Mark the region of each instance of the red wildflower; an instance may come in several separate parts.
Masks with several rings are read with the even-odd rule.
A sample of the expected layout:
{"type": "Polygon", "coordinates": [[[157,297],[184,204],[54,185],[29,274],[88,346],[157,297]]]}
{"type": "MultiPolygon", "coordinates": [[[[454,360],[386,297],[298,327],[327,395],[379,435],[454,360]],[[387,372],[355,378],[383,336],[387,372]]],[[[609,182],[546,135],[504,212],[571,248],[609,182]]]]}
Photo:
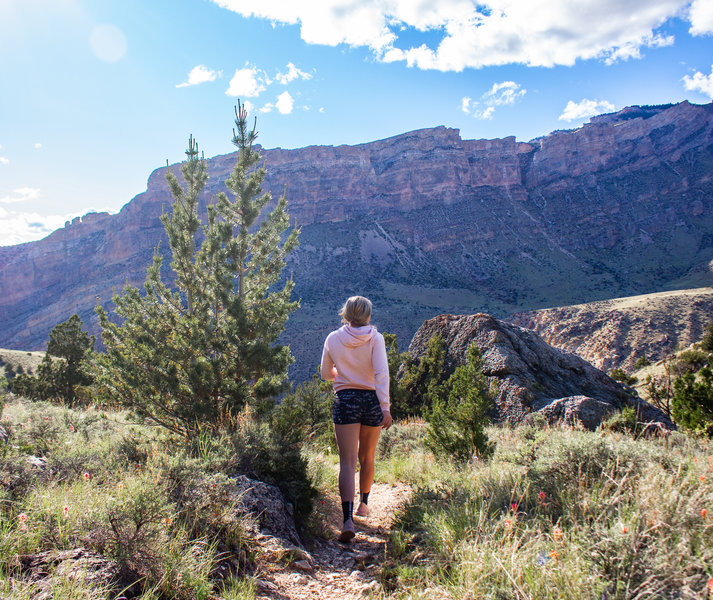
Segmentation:
{"type": "Polygon", "coordinates": [[[20,513],[18,516],[19,521],[22,523],[23,523],[28,520],[26,519],[28,518],[26,514],[24,513],[20,513]]]}
{"type": "Polygon", "coordinates": [[[68,505],[64,505],[62,509],[63,515],[65,517],[67,517],[69,513],[69,509],[68,505]]]}
{"type": "Polygon", "coordinates": [[[90,476],[88,472],[84,472],[82,476],[85,480],[89,480],[90,476]]]}
{"type": "Polygon", "coordinates": [[[517,512],[518,510],[518,504],[514,502],[511,504],[511,508],[512,512],[517,512]]]}
{"type": "Polygon", "coordinates": [[[708,512],[706,508],[702,508],[700,512],[702,518],[705,519],[707,516],[708,512]]]}

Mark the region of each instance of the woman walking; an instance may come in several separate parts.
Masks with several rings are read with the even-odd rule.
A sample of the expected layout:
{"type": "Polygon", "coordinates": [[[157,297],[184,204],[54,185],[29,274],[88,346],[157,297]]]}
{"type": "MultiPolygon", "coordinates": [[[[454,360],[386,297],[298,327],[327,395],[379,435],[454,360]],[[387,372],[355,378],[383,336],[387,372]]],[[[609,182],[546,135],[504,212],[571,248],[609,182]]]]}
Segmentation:
{"type": "Polygon", "coordinates": [[[368,499],[374,477],[374,464],[375,452],[381,428],[388,429],[392,423],[389,398],[389,373],[384,338],[373,326],[369,325],[373,305],[368,299],[360,296],[353,296],[348,299],[339,313],[342,318],[344,325],[327,336],[324,345],[321,364],[322,378],[334,382],[335,395],[332,412],[340,458],[339,489],[342,505],[344,523],[339,537],[339,541],[350,541],[355,535],[353,519],[353,503],[355,492],[355,475],[357,459],[360,466],[359,482],[360,486],[360,501],[356,513],[357,517],[369,515],[368,499]]]}

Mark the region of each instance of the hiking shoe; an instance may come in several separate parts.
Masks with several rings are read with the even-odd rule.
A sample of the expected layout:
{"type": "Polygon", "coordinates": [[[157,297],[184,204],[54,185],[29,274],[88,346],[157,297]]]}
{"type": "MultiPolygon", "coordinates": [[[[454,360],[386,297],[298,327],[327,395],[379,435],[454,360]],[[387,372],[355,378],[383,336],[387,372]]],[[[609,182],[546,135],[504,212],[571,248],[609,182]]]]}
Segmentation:
{"type": "Polygon", "coordinates": [[[348,519],[348,520],[344,522],[342,530],[338,538],[339,542],[348,542],[355,537],[355,531],[354,524],[352,519],[348,519]]]}
{"type": "Polygon", "coordinates": [[[356,515],[361,517],[365,517],[369,516],[370,511],[368,505],[362,502],[361,502],[358,507],[355,513],[356,515]]]}

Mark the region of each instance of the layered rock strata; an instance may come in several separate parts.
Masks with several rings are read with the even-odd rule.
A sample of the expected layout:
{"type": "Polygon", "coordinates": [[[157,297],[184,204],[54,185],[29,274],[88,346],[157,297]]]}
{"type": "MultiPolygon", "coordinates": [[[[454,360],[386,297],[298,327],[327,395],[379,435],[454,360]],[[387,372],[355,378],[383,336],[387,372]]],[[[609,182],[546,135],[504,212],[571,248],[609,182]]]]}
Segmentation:
{"type": "Polygon", "coordinates": [[[677,349],[685,348],[701,339],[708,324],[713,322],[713,287],[688,290],[681,290],[623,298],[565,307],[518,313],[507,320],[533,330],[548,343],[567,352],[574,353],[601,369],[608,371],[617,366],[631,372],[637,360],[644,356],[651,362],[660,361],[673,354],[677,349]]]}
{"type": "MultiPolygon", "coordinates": [[[[288,260],[302,308],[290,321],[285,336],[297,358],[294,374],[303,379],[316,369],[323,336],[340,323],[335,313],[345,297],[358,293],[372,297],[379,327],[398,334],[402,348],[424,320],[443,312],[464,313],[487,311],[502,317],[512,312],[713,283],[710,264],[713,254],[713,106],[684,103],[661,107],[634,107],[595,119],[577,130],[561,131],[524,143],[513,139],[463,140],[457,130],[441,127],[416,131],[363,145],[265,150],[266,188],[279,195],[286,188],[292,220],[302,227],[301,246],[288,260]]],[[[142,283],[155,246],[169,248],[158,216],[172,204],[162,168],[150,176],[147,191],[135,197],[117,215],[88,214],[39,241],[0,249],[0,347],[26,350],[43,349],[51,328],[76,312],[97,336],[94,305],[110,306],[112,291],[142,283]]],[[[208,160],[209,177],[203,204],[222,189],[236,158],[227,154],[208,160]]]]}

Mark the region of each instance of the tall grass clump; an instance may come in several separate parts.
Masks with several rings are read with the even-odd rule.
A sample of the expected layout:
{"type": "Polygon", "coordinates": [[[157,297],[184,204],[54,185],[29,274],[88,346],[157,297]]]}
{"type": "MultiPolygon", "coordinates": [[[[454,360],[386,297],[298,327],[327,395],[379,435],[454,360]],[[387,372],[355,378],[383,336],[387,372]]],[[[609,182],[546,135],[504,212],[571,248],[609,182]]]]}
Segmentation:
{"type": "Polygon", "coordinates": [[[398,598],[704,598],[713,572],[713,450],[709,442],[674,433],[667,439],[636,439],[605,430],[594,432],[533,427],[489,429],[497,449],[491,461],[472,461],[458,470],[443,466],[432,482],[419,484],[392,533],[391,563],[384,573],[384,584],[398,598]]]}
{"type": "Polygon", "coordinates": [[[0,459],[0,594],[4,598],[32,598],[51,590],[53,598],[114,598],[121,590],[125,597],[188,599],[208,598],[224,588],[235,598],[251,598],[249,579],[251,541],[239,509],[240,495],[230,477],[249,461],[227,440],[210,439],[182,446],[160,429],[129,422],[125,414],[91,409],[79,411],[43,402],[26,402],[16,399],[5,403],[1,422],[8,435],[0,459]],[[116,567],[112,580],[97,580],[88,569],[86,580],[74,576],[70,579],[49,562],[45,580],[37,581],[26,569],[31,556],[81,549],[116,567]]]}

